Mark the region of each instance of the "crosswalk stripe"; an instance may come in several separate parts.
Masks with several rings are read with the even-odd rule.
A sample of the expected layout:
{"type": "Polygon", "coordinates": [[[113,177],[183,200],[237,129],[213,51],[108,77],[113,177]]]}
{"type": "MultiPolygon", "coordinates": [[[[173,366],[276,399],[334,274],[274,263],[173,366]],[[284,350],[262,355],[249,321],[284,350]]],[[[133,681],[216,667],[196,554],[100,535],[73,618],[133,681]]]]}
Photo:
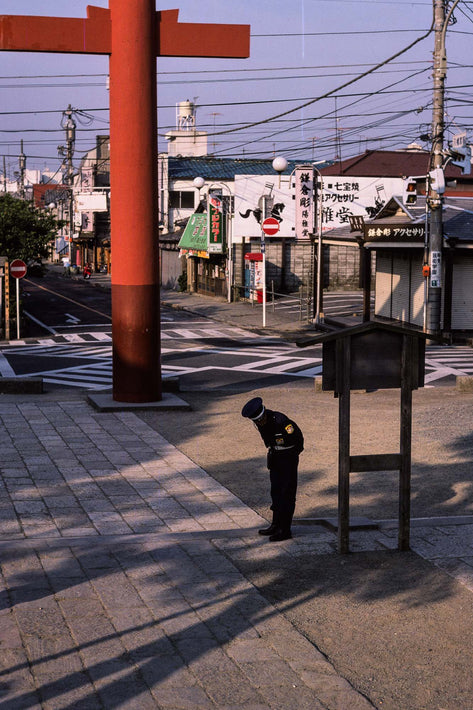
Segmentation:
{"type": "Polygon", "coordinates": [[[15,376],[15,372],[4,355],[0,352],[0,377],[8,377],[15,376]]]}
{"type": "Polygon", "coordinates": [[[312,378],[318,375],[322,375],[322,363],[318,366],[299,371],[291,373],[292,375],[300,377],[312,378]]]}
{"type": "MultiPolygon", "coordinates": [[[[229,359],[221,358],[219,364],[202,367],[189,367],[163,363],[163,377],[167,377],[216,370],[305,378],[312,378],[322,373],[321,346],[313,346],[310,352],[315,357],[299,356],[295,345],[283,342],[275,336],[260,337],[243,328],[224,325],[212,325],[206,321],[180,321],[162,331],[161,336],[169,346],[169,340],[175,340],[175,346],[162,348],[162,355],[178,357],[178,352],[208,355],[227,355],[229,359]],[[209,339],[219,339],[228,341],[215,348],[209,339]],[[183,322],[194,327],[181,327],[183,322]]],[[[64,357],[82,359],[83,364],[49,370],[29,374],[43,377],[47,383],[93,389],[110,387],[112,382],[112,338],[110,333],[94,331],[85,333],[72,333],[45,337],[35,340],[13,340],[3,344],[0,353],[0,376],[16,376],[7,359],[9,355],[34,355],[57,359],[64,357]]],[[[452,379],[459,375],[473,374],[473,348],[464,345],[444,346],[433,345],[426,348],[426,367],[425,382],[426,386],[433,386],[446,378],[452,379]]],[[[350,309],[351,305],[346,297],[341,308],[350,309]]]]}
{"type": "Polygon", "coordinates": [[[91,332],[89,335],[93,338],[98,341],[111,341],[112,339],[111,334],[107,333],[99,332],[91,332]]]}
{"type": "Polygon", "coordinates": [[[83,337],[79,334],[64,334],[63,336],[67,341],[72,342],[83,342],[83,337]]]}

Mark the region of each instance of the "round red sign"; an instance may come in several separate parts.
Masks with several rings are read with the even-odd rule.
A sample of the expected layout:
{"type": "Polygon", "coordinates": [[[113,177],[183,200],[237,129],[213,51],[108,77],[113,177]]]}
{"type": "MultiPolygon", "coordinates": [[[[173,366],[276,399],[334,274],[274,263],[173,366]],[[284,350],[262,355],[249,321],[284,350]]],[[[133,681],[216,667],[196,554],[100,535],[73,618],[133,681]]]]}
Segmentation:
{"type": "Polygon", "coordinates": [[[273,236],[278,233],[280,226],[278,220],[274,218],[270,217],[264,220],[262,224],[262,229],[265,235],[269,236],[273,236]]]}
{"type": "Polygon", "coordinates": [[[26,275],[27,271],[27,266],[22,260],[16,259],[11,262],[10,267],[10,272],[11,276],[18,279],[22,278],[26,275]]]}

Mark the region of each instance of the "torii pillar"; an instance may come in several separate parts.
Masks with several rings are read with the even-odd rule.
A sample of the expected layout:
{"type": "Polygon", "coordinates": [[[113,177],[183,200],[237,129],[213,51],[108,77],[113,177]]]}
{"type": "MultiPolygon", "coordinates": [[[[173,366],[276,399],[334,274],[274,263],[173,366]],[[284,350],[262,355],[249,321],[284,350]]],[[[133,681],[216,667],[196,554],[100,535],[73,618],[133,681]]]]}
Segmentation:
{"type": "Polygon", "coordinates": [[[0,15],[0,50],[12,51],[110,54],[111,218],[112,271],[113,399],[119,402],[144,403],[162,400],[160,355],[160,305],[158,255],[157,107],[156,56],[242,58],[249,57],[249,25],[178,23],[178,10],[156,12],[155,0],[109,0],[109,9],[87,6],[87,19],[0,15]]]}

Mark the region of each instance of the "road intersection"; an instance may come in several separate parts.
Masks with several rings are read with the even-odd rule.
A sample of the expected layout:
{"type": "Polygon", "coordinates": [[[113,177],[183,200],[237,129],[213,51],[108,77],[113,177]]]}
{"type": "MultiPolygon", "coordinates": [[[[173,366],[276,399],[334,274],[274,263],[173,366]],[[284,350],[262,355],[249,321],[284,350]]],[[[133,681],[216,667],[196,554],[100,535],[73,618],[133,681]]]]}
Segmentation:
{"type": "MultiPolygon", "coordinates": [[[[277,338],[261,336],[244,329],[187,316],[173,321],[169,315],[162,321],[162,368],[164,378],[179,376],[185,387],[204,389],[211,374],[212,386],[245,386],[248,378],[253,381],[256,377],[278,379],[282,382],[290,379],[311,380],[322,372],[322,355],[321,346],[300,350],[293,344],[277,338]]],[[[50,385],[97,390],[110,388],[112,383],[112,346],[111,333],[101,330],[85,332],[66,332],[60,335],[20,341],[13,340],[5,342],[0,346],[0,376],[41,376],[46,385],[50,385]]],[[[464,345],[442,346],[427,346],[425,384],[430,387],[454,384],[456,376],[473,375],[473,349],[464,345]]]]}

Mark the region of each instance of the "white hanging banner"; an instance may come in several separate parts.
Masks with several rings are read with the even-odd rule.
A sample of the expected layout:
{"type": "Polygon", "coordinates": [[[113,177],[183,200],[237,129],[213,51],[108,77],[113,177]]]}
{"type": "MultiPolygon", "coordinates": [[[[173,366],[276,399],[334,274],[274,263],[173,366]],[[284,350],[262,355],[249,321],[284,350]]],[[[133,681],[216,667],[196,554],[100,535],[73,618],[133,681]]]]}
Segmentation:
{"type": "Polygon", "coordinates": [[[314,196],[314,171],[312,166],[301,166],[295,170],[294,175],[295,181],[296,233],[296,238],[301,239],[309,239],[314,233],[315,201],[314,196]]]}

